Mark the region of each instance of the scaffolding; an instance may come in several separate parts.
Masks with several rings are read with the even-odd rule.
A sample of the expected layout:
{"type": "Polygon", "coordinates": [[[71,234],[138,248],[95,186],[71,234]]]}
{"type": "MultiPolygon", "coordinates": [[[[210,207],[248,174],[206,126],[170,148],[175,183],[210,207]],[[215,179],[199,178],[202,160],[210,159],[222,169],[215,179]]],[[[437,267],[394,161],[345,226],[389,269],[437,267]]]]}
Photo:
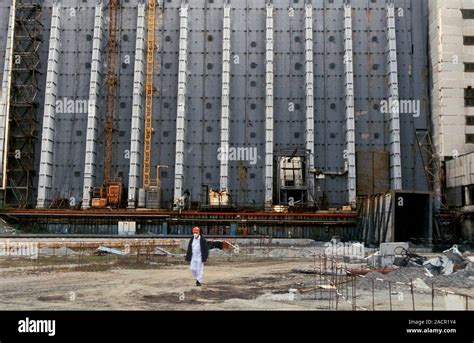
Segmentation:
{"type": "Polygon", "coordinates": [[[15,23],[12,74],[12,88],[10,108],[7,166],[7,182],[4,202],[7,206],[24,208],[30,206],[35,187],[33,181],[36,174],[34,166],[37,117],[38,101],[39,49],[42,42],[41,37],[42,25],[40,20],[42,9],[39,1],[25,1],[17,1],[15,23]]]}
{"type": "Polygon", "coordinates": [[[436,210],[445,209],[447,208],[446,201],[446,195],[444,191],[446,185],[444,179],[442,170],[443,170],[439,157],[436,152],[431,138],[431,134],[429,130],[415,130],[415,136],[419,150],[422,163],[426,178],[428,190],[435,193],[434,206],[436,210]]]}

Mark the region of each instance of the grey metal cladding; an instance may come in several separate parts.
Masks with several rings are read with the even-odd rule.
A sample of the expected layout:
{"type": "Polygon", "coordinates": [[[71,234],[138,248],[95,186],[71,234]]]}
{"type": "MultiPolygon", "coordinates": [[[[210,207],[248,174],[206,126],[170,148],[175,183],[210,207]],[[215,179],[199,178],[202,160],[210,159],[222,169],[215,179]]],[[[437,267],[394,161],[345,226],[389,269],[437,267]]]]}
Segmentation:
{"type": "MultiPolygon", "coordinates": [[[[263,204],[264,199],[265,99],[265,0],[233,0],[231,15],[230,146],[257,146],[259,158],[257,164],[229,162],[229,185],[231,194],[240,202],[263,204]]],[[[222,59],[222,30],[223,0],[191,0],[189,14],[188,78],[184,188],[191,192],[192,200],[198,200],[201,184],[219,188],[219,163],[216,150],[219,146],[220,94],[222,59]]],[[[343,171],[344,127],[343,5],[345,0],[313,0],[314,49],[315,165],[326,172],[343,171]]],[[[388,150],[389,137],[387,117],[378,110],[379,101],[387,98],[386,69],[386,0],[352,0],[356,137],[356,150],[388,150]]],[[[421,100],[420,117],[401,113],[402,174],[404,189],[426,190],[426,181],[413,130],[428,128],[427,19],[427,0],[395,0],[395,7],[403,9],[403,16],[396,17],[400,99],[421,100]]],[[[304,43],[304,0],[274,0],[275,33],[274,82],[275,150],[297,146],[304,147],[305,112],[304,43]]],[[[164,201],[172,201],[175,149],[179,22],[180,0],[163,0],[159,34],[159,70],[154,79],[159,96],[154,98],[152,165],[167,165],[162,180],[164,201]]],[[[86,36],[92,35],[95,1],[62,0],[61,48],[58,98],[88,99],[92,42],[86,36]],[[70,16],[70,9],[75,9],[76,15],[70,16]]],[[[117,70],[119,78],[114,140],[114,169],[127,185],[129,162],[124,152],[130,148],[130,132],[136,17],[136,0],[121,3],[118,62],[117,70]],[[130,56],[130,64],[125,63],[126,56],[130,56]]],[[[57,116],[53,194],[57,196],[81,198],[83,179],[85,141],[87,113],[69,113],[57,116]]],[[[344,176],[328,176],[324,182],[318,181],[317,185],[321,192],[325,191],[332,205],[347,203],[346,181],[344,176]]],[[[104,99],[103,91],[101,97],[97,170],[97,184],[102,183],[104,99]]],[[[4,13],[9,1],[2,0],[0,4],[0,47],[4,50],[7,18],[4,13]]],[[[50,28],[49,15],[53,0],[44,0],[43,5],[44,37],[48,37],[50,28]]],[[[42,72],[46,67],[48,44],[44,42],[41,48],[42,72]]],[[[105,8],[104,32],[107,37],[108,8],[105,8]]],[[[44,90],[40,99],[39,114],[43,114],[44,90]]],[[[39,115],[38,133],[43,124],[39,115]]],[[[40,84],[45,85],[44,72],[40,84]]]]}

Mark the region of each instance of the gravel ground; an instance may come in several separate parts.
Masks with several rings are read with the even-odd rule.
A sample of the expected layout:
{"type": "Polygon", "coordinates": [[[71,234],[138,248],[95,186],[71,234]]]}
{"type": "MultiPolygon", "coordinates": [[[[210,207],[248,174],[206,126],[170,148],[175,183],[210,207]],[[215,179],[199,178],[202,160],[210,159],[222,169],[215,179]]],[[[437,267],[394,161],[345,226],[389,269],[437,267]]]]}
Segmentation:
{"type": "MultiPolygon", "coordinates": [[[[449,275],[440,275],[429,277],[424,267],[404,267],[387,274],[383,274],[376,272],[367,273],[365,278],[361,278],[358,282],[361,288],[368,289],[372,289],[372,283],[371,279],[377,278],[396,283],[396,282],[409,283],[413,280],[419,279],[423,280],[426,285],[431,286],[431,284],[436,287],[444,287],[463,288],[474,289],[474,269],[469,266],[462,270],[459,270],[449,275]]],[[[376,287],[381,288],[385,288],[387,287],[380,282],[376,282],[376,287]]]]}

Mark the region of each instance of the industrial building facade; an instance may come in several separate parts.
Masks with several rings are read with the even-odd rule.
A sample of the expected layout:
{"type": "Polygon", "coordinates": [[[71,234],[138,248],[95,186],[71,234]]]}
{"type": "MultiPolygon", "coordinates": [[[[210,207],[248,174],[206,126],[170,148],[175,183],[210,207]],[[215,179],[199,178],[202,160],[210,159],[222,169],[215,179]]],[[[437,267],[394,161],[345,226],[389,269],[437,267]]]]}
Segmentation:
{"type": "Polygon", "coordinates": [[[438,166],[439,170],[438,179],[436,190],[441,204],[453,214],[451,221],[459,240],[472,241],[474,230],[473,220],[474,188],[473,169],[474,145],[474,16],[474,1],[445,1],[437,0],[429,2],[430,24],[430,57],[432,68],[432,85],[431,92],[432,103],[433,141],[439,162],[438,166]]]}
{"type": "Polygon", "coordinates": [[[430,19],[430,56],[432,67],[432,101],[433,143],[442,161],[474,151],[474,106],[472,89],[474,78],[474,1],[446,1],[436,0],[429,2],[430,19]]]}
{"type": "Polygon", "coordinates": [[[163,0],[150,7],[149,2],[118,1],[118,8],[111,9],[111,1],[22,1],[0,0],[0,41],[3,83],[0,110],[1,173],[4,206],[47,208],[62,206],[87,209],[94,206],[95,189],[108,182],[120,184],[126,196],[124,207],[193,208],[209,204],[210,189],[227,195],[236,206],[261,209],[290,204],[311,208],[355,206],[357,197],[381,193],[390,189],[429,191],[429,181],[424,167],[428,142],[419,139],[429,134],[428,1],[408,0],[272,0],[225,1],[221,0],[163,0]],[[20,81],[35,89],[34,94],[23,102],[17,98],[25,88],[20,81]],[[32,63],[24,58],[26,49],[37,61],[32,63]],[[27,25],[36,25],[27,35],[20,32],[27,25]],[[150,80],[149,59],[150,51],[154,53],[150,80]],[[150,30],[153,35],[154,49],[149,49],[150,30]],[[111,22],[117,27],[111,32],[111,22]]]}

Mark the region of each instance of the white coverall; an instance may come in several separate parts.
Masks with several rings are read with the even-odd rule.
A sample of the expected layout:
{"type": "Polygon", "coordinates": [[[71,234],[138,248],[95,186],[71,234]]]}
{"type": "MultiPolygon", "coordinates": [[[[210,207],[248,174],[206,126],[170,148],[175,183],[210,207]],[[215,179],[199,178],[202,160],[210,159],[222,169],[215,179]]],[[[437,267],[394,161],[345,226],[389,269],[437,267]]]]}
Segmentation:
{"type": "Polygon", "coordinates": [[[200,283],[202,283],[203,273],[203,268],[204,266],[202,262],[202,258],[200,242],[200,237],[199,235],[198,239],[194,238],[192,244],[192,256],[190,268],[195,279],[200,283]]]}

